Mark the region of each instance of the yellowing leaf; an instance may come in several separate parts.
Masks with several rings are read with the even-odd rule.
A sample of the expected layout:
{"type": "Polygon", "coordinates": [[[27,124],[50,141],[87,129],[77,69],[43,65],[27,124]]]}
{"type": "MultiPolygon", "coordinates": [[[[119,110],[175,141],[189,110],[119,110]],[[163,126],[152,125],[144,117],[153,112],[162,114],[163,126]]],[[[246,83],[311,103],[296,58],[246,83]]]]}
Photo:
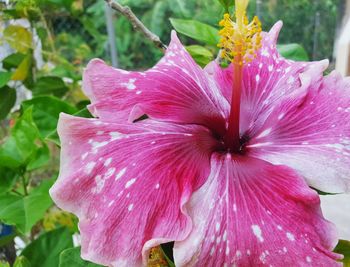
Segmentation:
{"type": "Polygon", "coordinates": [[[25,28],[21,26],[15,25],[11,25],[5,28],[4,33],[3,33],[5,41],[7,41],[12,48],[17,51],[23,53],[27,53],[28,49],[32,48],[32,34],[25,28]]]}
{"type": "Polygon", "coordinates": [[[23,60],[13,74],[10,80],[21,81],[25,80],[28,75],[31,64],[31,56],[29,53],[23,60]]]}

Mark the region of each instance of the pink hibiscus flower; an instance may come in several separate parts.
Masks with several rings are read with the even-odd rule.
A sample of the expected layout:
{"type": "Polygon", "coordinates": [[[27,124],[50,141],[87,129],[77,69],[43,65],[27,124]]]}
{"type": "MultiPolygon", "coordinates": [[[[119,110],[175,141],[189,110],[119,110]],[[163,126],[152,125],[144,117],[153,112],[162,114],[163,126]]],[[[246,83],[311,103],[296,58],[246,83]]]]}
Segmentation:
{"type": "Polygon", "coordinates": [[[99,59],[91,60],[84,73],[83,88],[92,103],[88,108],[96,118],[88,119],[61,114],[58,129],[62,145],[60,176],[50,192],[56,204],[61,208],[77,215],[82,239],[82,258],[109,266],[145,266],[150,248],[166,242],[175,241],[174,251],[175,266],[338,266],[341,256],[332,252],[337,241],[334,226],[323,218],[318,195],[310,186],[328,192],[344,192],[350,189],[349,169],[350,159],[350,80],[341,78],[335,72],[323,78],[323,72],[328,65],[327,61],[308,63],[295,62],[281,58],[276,49],[276,40],[282,23],[277,23],[269,33],[263,33],[262,46],[255,59],[243,67],[240,115],[240,149],[233,152],[226,142],[233,80],[231,67],[224,69],[212,62],[203,70],[192,59],[173,32],[171,42],[164,56],[156,66],[146,72],[130,72],[112,68],[99,59]],[[136,119],[145,114],[148,119],[132,123],[136,119]]]}

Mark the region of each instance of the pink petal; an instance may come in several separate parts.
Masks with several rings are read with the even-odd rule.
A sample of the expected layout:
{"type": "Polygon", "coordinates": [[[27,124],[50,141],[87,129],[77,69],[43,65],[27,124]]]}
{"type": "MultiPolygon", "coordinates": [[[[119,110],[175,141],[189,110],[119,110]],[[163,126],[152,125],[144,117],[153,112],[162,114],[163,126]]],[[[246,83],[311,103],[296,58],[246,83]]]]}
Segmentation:
{"type": "Polygon", "coordinates": [[[123,122],[128,119],[132,121],[139,116],[146,114],[153,118],[175,122],[204,124],[222,133],[225,126],[224,118],[229,110],[229,104],[220,93],[212,80],[208,78],[206,73],[197,65],[182,45],[173,31],[172,40],[166,54],[155,67],[145,72],[129,72],[110,67],[100,60],[92,60],[85,71],[83,77],[83,89],[92,102],[90,109],[95,116],[108,120],[123,122]]]}
{"type": "Polygon", "coordinates": [[[151,247],[172,240],[181,240],[190,232],[191,224],[183,206],[193,192],[203,183],[209,172],[210,152],[215,144],[215,140],[211,138],[208,130],[201,126],[180,126],[152,121],[148,124],[137,123],[128,125],[102,122],[98,120],[73,117],[63,114],[60,118],[58,130],[62,143],[60,176],[50,192],[53,199],[58,206],[77,215],[82,238],[82,255],[84,259],[110,266],[138,266],[147,259],[148,251],[151,247]]]}
{"type": "Polygon", "coordinates": [[[291,169],[280,166],[275,166],[263,161],[254,158],[215,154],[212,159],[212,169],[208,180],[198,191],[194,193],[187,207],[189,214],[193,220],[193,230],[187,239],[175,243],[174,253],[176,266],[323,266],[342,266],[335,261],[342,256],[330,252],[337,242],[333,225],[324,219],[319,207],[320,201],[317,193],[309,188],[302,178],[296,175],[291,169]]]}
{"type": "MultiPolygon", "coordinates": [[[[322,72],[328,67],[328,61],[312,62],[296,62],[287,60],[280,56],[277,50],[276,45],[279,32],[282,26],[280,21],[273,26],[269,33],[264,33],[263,38],[262,47],[259,51],[255,60],[245,66],[243,77],[243,87],[241,109],[241,133],[243,134],[247,132],[251,133],[255,131],[266,118],[276,104],[277,106],[281,101],[287,97],[302,95],[306,94],[305,86],[302,80],[310,80],[314,83],[319,83],[322,77],[322,72]]],[[[231,100],[233,78],[233,74],[232,66],[225,69],[220,67],[217,63],[212,62],[205,69],[213,78],[227,100],[231,100]]]]}
{"type": "Polygon", "coordinates": [[[334,72],[324,79],[320,87],[311,83],[308,88],[308,96],[301,98],[293,98],[287,99],[277,106],[255,137],[249,143],[248,147],[251,154],[276,164],[284,164],[296,170],[305,177],[309,185],[326,192],[350,192],[350,186],[350,78],[344,79],[334,72]]]}

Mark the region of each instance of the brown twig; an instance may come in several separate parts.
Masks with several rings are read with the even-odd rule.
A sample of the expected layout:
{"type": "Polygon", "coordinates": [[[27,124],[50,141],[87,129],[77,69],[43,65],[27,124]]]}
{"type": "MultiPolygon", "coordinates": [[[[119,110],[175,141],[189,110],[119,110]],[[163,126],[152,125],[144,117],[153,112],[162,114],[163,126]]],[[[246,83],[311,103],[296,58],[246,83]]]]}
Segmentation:
{"type": "Polygon", "coordinates": [[[160,39],[157,35],[150,31],[136,16],[128,6],[123,6],[116,2],[112,0],[105,0],[105,1],[112,9],[117,11],[127,18],[130,22],[135,30],[137,30],[141,32],[146,38],[150,40],[158,47],[164,49],[168,48],[167,47],[160,39]]]}

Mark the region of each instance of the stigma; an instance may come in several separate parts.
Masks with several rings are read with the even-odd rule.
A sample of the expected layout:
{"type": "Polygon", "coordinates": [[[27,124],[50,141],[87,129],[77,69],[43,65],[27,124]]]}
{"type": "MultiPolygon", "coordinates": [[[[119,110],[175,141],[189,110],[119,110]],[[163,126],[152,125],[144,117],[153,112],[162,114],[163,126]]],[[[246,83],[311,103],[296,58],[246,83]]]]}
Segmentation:
{"type": "Polygon", "coordinates": [[[256,53],[261,47],[261,42],[262,38],[261,33],[261,23],[256,15],[250,23],[248,20],[246,11],[249,0],[235,0],[235,22],[228,13],[224,14],[224,17],[219,24],[222,28],[219,32],[221,38],[218,46],[221,50],[221,57],[229,61],[238,65],[243,65],[251,61],[256,57],[256,53]]]}

